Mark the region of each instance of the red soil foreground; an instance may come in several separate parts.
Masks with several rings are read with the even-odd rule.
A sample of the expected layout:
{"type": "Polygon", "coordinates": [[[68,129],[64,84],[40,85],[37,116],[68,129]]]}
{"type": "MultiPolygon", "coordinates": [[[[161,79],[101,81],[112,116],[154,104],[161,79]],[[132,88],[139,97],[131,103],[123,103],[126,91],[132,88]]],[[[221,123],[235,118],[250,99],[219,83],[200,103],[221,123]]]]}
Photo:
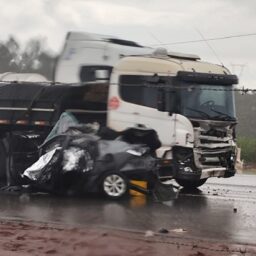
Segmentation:
{"type": "Polygon", "coordinates": [[[132,256],[136,255],[145,256],[157,255],[192,256],[218,256],[227,255],[231,256],[240,255],[256,255],[256,247],[251,246],[226,244],[213,241],[208,241],[189,238],[180,238],[181,235],[170,232],[167,234],[160,234],[149,232],[151,236],[147,237],[143,232],[121,231],[109,229],[104,229],[88,227],[67,227],[57,224],[47,224],[26,222],[14,221],[0,221],[0,256],[23,256],[31,255],[35,256],[48,255],[96,256],[100,255],[117,256],[132,256]]]}

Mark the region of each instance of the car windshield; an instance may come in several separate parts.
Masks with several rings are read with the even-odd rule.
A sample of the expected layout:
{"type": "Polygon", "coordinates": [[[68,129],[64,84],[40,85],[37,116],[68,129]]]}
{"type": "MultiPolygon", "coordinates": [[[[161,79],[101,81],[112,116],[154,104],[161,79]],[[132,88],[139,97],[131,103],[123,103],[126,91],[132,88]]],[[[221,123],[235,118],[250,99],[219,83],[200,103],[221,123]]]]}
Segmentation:
{"type": "MultiPolygon", "coordinates": [[[[180,101],[180,113],[185,116],[192,118],[208,119],[225,120],[236,120],[235,114],[234,101],[234,94],[232,90],[232,86],[210,85],[203,85],[195,84],[197,85],[186,84],[185,87],[187,88],[178,90],[178,93],[180,101]]],[[[181,87],[184,88],[184,86],[181,87]]]]}

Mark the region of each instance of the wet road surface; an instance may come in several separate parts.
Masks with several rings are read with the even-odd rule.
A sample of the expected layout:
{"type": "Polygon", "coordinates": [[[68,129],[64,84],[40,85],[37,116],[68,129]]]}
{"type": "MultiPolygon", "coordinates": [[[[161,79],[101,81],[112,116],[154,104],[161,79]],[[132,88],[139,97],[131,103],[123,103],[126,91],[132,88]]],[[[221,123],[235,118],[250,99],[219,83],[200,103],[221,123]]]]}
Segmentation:
{"type": "Polygon", "coordinates": [[[157,231],[162,228],[170,230],[176,229],[179,230],[183,229],[186,232],[174,233],[186,237],[191,237],[213,239],[238,243],[247,243],[256,245],[256,175],[238,175],[228,179],[211,179],[195,193],[181,192],[178,198],[172,201],[161,203],[154,202],[152,199],[141,196],[128,198],[121,201],[111,201],[99,198],[72,198],[54,197],[47,195],[39,194],[27,195],[29,194],[15,195],[0,194],[0,218],[20,219],[44,222],[60,222],[66,224],[86,226],[91,225],[97,227],[112,227],[122,229],[138,230],[143,231],[150,230],[157,231]]]}

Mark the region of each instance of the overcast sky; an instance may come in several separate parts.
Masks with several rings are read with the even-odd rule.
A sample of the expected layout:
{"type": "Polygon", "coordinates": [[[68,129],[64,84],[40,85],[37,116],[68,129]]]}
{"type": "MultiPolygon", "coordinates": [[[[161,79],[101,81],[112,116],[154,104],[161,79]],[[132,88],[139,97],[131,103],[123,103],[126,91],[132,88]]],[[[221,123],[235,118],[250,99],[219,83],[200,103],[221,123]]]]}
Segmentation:
{"type": "MultiPolygon", "coordinates": [[[[67,31],[84,31],[117,36],[126,39],[133,40],[145,45],[152,45],[162,43],[169,43],[194,40],[205,38],[211,38],[241,34],[256,33],[256,1],[252,0],[137,0],[40,0],[0,0],[1,11],[0,9],[1,40],[5,40],[10,34],[15,36],[21,43],[26,42],[29,38],[37,36],[44,37],[49,48],[56,52],[60,52],[67,31]]],[[[241,86],[256,88],[256,36],[251,36],[215,41],[209,41],[210,47],[204,42],[184,44],[173,44],[166,46],[170,51],[175,51],[198,54],[204,60],[216,63],[222,62],[232,71],[240,76],[240,82],[241,86]]]]}

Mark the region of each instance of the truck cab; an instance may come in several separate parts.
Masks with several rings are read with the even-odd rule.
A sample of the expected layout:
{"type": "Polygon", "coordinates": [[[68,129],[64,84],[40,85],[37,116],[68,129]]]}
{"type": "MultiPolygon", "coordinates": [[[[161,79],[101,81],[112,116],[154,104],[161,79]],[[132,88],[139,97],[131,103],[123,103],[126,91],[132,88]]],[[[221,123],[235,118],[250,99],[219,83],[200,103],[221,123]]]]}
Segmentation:
{"type": "Polygon", "coordinates": [[[238,80],[236,76],[231,74],[225,67],[200,61],[198,56],[192,55],[169,53],[163,48],[147,56],[134,56],[122,58],[113,70],[110,83],[108,106],[107,125],[114,130],[121,131],[129,127],[140,127],[153,129],[158,133],[162,146],[157,150],[157,154],[160,159],[170,160],[170,169],[169,176],[176,179],[179,184],[185,187],[197,187],[201,185],[210,177],[229,177],[235,174],[236,149],[235,136],[235,128],[237,121],[235,113],[235,109],[233,89],[238,80]]]}

